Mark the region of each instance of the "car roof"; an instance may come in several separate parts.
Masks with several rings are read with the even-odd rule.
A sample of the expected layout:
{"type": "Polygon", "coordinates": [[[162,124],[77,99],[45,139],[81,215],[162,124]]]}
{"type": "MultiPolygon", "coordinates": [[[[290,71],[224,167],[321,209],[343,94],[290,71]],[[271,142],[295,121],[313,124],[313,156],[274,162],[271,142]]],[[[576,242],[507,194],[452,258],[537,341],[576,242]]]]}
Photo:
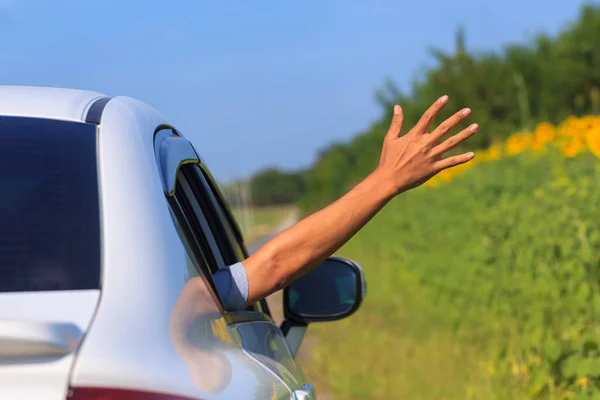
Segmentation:
{"type": "Polygon", "coordinates": [[[107,96],[98,92],[82,90],[48,87],[18,86],[0,85],[0,115],[45,118],[78,121],[84,122],[88,110],[94,101],[107,96]]]}

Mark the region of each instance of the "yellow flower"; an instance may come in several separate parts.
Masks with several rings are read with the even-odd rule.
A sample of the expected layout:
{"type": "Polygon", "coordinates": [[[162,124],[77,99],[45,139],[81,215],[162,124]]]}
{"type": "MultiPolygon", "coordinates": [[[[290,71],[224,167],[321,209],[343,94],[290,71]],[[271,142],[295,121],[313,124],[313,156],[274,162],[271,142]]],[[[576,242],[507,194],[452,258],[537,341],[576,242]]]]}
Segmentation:
{"type": "Polygon", "coordinates": [[[551,142],[554,138],[555,134],[555,128],[552,124],[543,122],[538,124],[535,129],[534,134],[535,141],[543,144],[551,142]]]}
{"type": "Polygon", "coordinates": [[[587,140],[587,144],[590,150],[596,157],[600,158],[600,126],[598,126],[594,128],[596,129],[591,129],[588,133],[586,138],[587,140]]]}
{"type": "Polygon", "coordinates": [[[492,145],[488,150],[487,154],[488,158],[488,160],[497,160],[501,158],[501,149],[499,145],[492,145]]]}
{"type": "Polygon", "coordinates": [[[442,170],[437,176],[439,180],[446,182],[450,181],[453,177],[453,173],[452,169],[444,169],[446,170],[442,170]]]}
{"type": "Polygon", "coordinates": [[[573,137],[570,139],[562,142],[560,146],[561,146],[561,151],[564,156],[570,158],[574,157],[579,154],[585,151],[587,144],[584,137],[573,137]]]}
{"type": "Polygon", "coordinates": [[[523,133],[519,133],[511,135],[508,139],[506,143],[506,151],[508,155],[514,155],[522,152],[527,149],[531,147],[531,135],[525,132],[523,133]]]}
{"type": "Polygon", "coordinates": [[[475,160],[469,163],[460,165],[443,171],[427,182],[426,185],[432,187],[451,181],[475,164],[501,159],[503,155],[515,155],[529,150],[543,151],[548,143],[559,149],[564,156],[570,158],[575,157],[588,149],[600,159],[600,116],[590,116],[579,117],[570,116],[556,127],[550,123],[542,122],[537,125],[533,132],[525,131],[517,132],[509,136],[503,144],[496,143],[484,150],[478,151],[475,160]]]}
{"type": "Polygon", "coordinates": [[[578,154],[578,150],[576,146],[575,147],[572,143],[568,145],[563,147],[561,150],[562,154],[566,157],[568,158],[572,158],[576,156],[578,154]]]}
{"type": "Polygon", "coordinates": [[[587,387],[589,383],[589,378],[587,377],[583,377],[585,378],[579,378],[581,379],[577,380],[576,385],[580,387],[585,388],[587,387]]]}
{"type": "Polygon", "coordinates": [[[477,163],[481,162],[492,161],[500,159],[502,154],[501,150],[501,146],[497,144],[493,144],[487,149],[478,151],[474,160],[477,163]]]}
{"type": "Polygon", "coordinates": [[[539,152],[545,149],[546,144],[547,143],[542,141],[535,139],[531,142],[531,147],[534,151],[539,152]]]}

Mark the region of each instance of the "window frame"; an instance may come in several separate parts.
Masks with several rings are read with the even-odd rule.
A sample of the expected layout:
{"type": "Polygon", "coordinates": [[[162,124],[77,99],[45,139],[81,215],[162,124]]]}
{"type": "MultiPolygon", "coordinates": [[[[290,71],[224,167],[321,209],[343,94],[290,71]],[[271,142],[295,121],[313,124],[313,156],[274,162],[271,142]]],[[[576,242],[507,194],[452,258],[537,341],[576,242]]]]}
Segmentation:
{"type": "MultiPolygon", "coordinates": [[[[180,236],[180,238],[199,276],[210,286],[212,295],[222,312],[225,313],[225,311],[214,282],[213,275],[217,270],[212,267],[218,265],[205,234],[202,229],[193,207],[186,196],[180,182],[176,179],[175,181],[176,189],[169,194],[165,194],[171,218],[172,217],[174,226],[180,236]]],[[[156,128],[154,136],[154,148],[156,160],[160,170],[160,161],[159,147],[161,142],[166,138],[177,134],[172,127],[166,125],[162,125],[156,128]]]]}
{"type": "MultiPolygon", "coordinates": [[[[249,256],[238,227],[231,224],[235,221],[229,207],[225,201],[210,173],[204,164],[193,165],[196,174],[204,185],[204,189],[209,195],[209,200],[212,204],[212,208],[219,219],[222,227],[223,233],[227,237],[227,241],[229,245],[230,256],[235,258],[234,262],[243,261],[249,256]],[[239,247],[241,254],[237,257],[235,247],[239,247]]],[[[253,303],[254,310],[262,312],[271,317],[271,313],[265,298],[253,303]]]]}
{"type": "Polygon", "coordinates": [[[193,232],[190,222],[186,216],[182,206],[179,201],[175,196],[171,196],[167,200],[169,204],[169,210],[174,223],[175,227],[179,234],[187,253],[193,264],[199,277],[203,279],[211,288],[211,294],[223,312],[224,310],[223,306],[218,294],[212,275],[210,268],[210,263],[207,257],[207,251],[203,249],[204,245],[199,243],[197,237],[193,232]]]}
{"type": "Polygon", "coordinates": [[[222,222],[219,211],[212,200],[210,194],[207,190],[207,186],[198,172],[199,168],[197,164],[183,165],[180,169],[189,183],[192,194],[194,195],[200,209],[204,215],[208,226],[207,227],[213,235],[216,247],[224,264],[221,268],[234,264],[240,261],[236,255],[231,239],[227,234],[226,229],[222,222]]]}
{"type": "MultiPolygon", "coordinates": [[[[223,211],[219,206],[200,166],[196,164],[189,164],[181,166],[182,173],[190,184],[191,192],[200,209],[207,221],[209,233],[204,232],[205,235],[211,234],[215,241],[216,249],[211,249],[211,252],[218,252],[224,264],[219,266],[220,269],[233,264],[244,261],[247,256],[245,253],[240,255],[236,254],[234,241],[238,240],[230,231],[231,227],[228,228],[224,220],[223,211]]],[[[270,310],[264,306],[265,302],[264,299],[248,306],[245,311],[255,311],[262,312],[270,316],[270,310]]],[[[243,248],[238,241],[238,245],[243,251],[243,248]]]]}
{"type": "Polygon", "coordinates": [[[213,275],[219,270],[224,268],[230,264],[223,252],[220,235],[216,231],[213,219],[203,204],[202,194],[198,192],[198,184],[190,175],[190,165],[185,165],[178,171],[177,184],[174,195],[179,201],[187,203],[188,207],[188,217],[194,220],[193,226],[196,227],[195,231],[200,232],[205,242],[205,247],[210,251],[212,264],[210,268],[213,275]]]}
{"type": "MultiPolygon", "coordinates": [[[[208,280],[221,306],[222,302],[218,297],[213,277],[214,273],[223,267],[243,261],[248,255],[241,232],[227,204],[208,170],[195,151],[196,157],[190,160],[190,149],[186,149],[186,158],[178,161],[177,170],[167,171],[176,175],[174,182],[174,188],[170,188],[163,182],[165,194],[173,214],[176,218],[192,248],[193,260],[199,273],[208,280]],[[240,255],[236,254],[236,245],[240,250],[240,255]],[[180,183],[182,176],[186,184],[180,183]],[[206,222],[203,228],[202,219],[206,222]]],[[[175,129],[166,125],[161,125],[155,130],[154,145],[155,154],[161,177],[165,180],[165,171],[160,171],[161,166],[173,168],[168,162],[173,160],[161,160],[160,144],[163,140],[175,136],[185,140],[193,150],[193,146],[175,129]]],[[[241,318],[246,319],[239,314],[251,312],[253,320],[260,319],[258,314],[265,315],[267,320],[272,317],[265,299],[263,299],[248,306],[245,311],[227,312],[236,321],[241,318]]]]}

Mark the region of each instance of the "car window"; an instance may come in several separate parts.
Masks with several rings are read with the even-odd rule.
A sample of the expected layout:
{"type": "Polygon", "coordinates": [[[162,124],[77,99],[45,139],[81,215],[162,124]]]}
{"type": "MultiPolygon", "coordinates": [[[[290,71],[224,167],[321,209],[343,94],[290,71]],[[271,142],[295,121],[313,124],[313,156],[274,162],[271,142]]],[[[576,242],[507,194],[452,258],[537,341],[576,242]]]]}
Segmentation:
{"type": "Polygon", "coordinates": [[[218,233],[213,221],[214,217],[209,210],[204,207],[203,195],[200,190],[193,174],[185,173],[189,172],[190,166],[183,166],[178,174],[176,193],[178,189],[181,195],[185,195],[191,207],[193,214],[213,256],[215,263],[214,268],[215,272],[229,264],[225,260],[221,249],[222,245],[218,237],[218,233]]]}
{"type": "Polygon", "coordinates": [[[96,145],[96,126],[92,124],[36,118],[0,117],[0,134],[2,141],[0,148],[0,250],[0,292],[15,292],[96,289],[100,288],[100,221],[96,145]]]}
{"type": "Polygon", "coordinates": [[[214,282],[210,277],[212,275],[209,261],[207,256],[208,252],[204,249],[202,245],[198,243],[189,223],[184,214],[181,206],[174,197],[171,201],[170,213],[177,231],[186,250],[187,274],[187,279],[199,276],[206,278],[205,280],[212,288],[214,298],[219,302],[216,288],[214,282]]]}
{"type": "Polygon", "coordinates": [[[193,240],[196,244],[206,260],[209,274],[213,274],[226,265],[214,235],[212,231],[206,215],[199,204],[197,195],[192,188],[192,184],[184,172],[185,168],[181,168],[177,176],[176,187],[171,206],[176,205],[180,210],[181,215],[189,229],[189,234],[193,236],[193,240]]]}
{"type": "MultiPolygon", "coordinates": [[[[209,198],[213,210],[215,214],[219,219],[219,224],[223,227],[224,233],[227,237],[227,241],[229,244],[229,248],[223,250],[230,252],[231,259],[232,263],[245,260],[247,254],[241,240],[236,233],[236,228],[232,226],[231,218],[229,212],[224,208],[228,206],[222,203],[222,198],[216,193],[216,189],[212,180],[198,165],[193,165],[195,172],[199,177],[209,198]]],[[[261,300],[252,306],[252,310],[256,311],[260,311],[270,315],[270,311],[265,300],[261,300]]]]}
{"type": "Polygon", "coordinates": [[[194,171],[200,182],[206,195],[207,204],[206,207],[210,207],[211,212],[214,213],[216,221],[221,228],[223,234],[226,238],[227,246],[223,246],[223,252],[229,253],[230,261],[233,263],[244,260],[246,258],[246,254],[241,245],[230,223],[226,217],[226,212],[216,197],[214,190],[209,183],[203,170],[197,165],[193,165],[194,171]]]}
{"type": "MultiPolygon", "coordinates": [[[[218,254],[220,258],[217,261],[217,269],[245,260],[245,256],[241,248],[234,238],[230,234],[221,217],[221,211],[215,203],[207,183],[203,177],[201,171],[197,165],[185,165],[181,167],[182,180],[186,195],[195,197],[192,201],[195,208],[195,212],[201,215],[204,220],[200,224],[205,235],[209,236],[209,245],[213,254],[218,254]]],[[[260,302],[248,307],[247,310],[265,312],[265,309],[260,302]]]]}
{"type": "MultiPolygon", "coordinates": [[[[220,204],[213,193],[213,188],[208,182],[203,172],[197,164],[185,164],[180,166],[176,179],[174,195],[168,197],[172,209],[178,210],[176,215],[184,233],[193,238],[188,238],[188,242],[197,248],[196,252],[203,253],[207,268],[207,275],[212,275],[220,269],[244,260],[246,256],[246,251],[236,231],[237,227],[232,226],[220,204]]],[[[160,140],[177,133],[169,128],[158,131],[155,136],[155,152],[160,148],[160,140]]],[[[260,311],[270,315],[265,300],[246,308],[252,311],[260,311]]],[[[210,280],[214,290],[214,280],[210,280]]],[[[161,160],[157,159],[159,165],[161,160]]]]}

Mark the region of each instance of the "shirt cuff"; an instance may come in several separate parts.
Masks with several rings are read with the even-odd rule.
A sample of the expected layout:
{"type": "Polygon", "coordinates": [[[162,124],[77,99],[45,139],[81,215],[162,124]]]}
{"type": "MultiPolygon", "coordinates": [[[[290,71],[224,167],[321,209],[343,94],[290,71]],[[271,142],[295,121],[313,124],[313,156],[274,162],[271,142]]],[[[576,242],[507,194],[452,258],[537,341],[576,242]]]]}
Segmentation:
{"type": "Polygon", "coordinates": [[[244,310],[248,297],[248,280],[245,268],[241,262],[237,263],[221,269],[214,274],[213,277],[218,294],[225,310],[230,311],[244,310]]]}

